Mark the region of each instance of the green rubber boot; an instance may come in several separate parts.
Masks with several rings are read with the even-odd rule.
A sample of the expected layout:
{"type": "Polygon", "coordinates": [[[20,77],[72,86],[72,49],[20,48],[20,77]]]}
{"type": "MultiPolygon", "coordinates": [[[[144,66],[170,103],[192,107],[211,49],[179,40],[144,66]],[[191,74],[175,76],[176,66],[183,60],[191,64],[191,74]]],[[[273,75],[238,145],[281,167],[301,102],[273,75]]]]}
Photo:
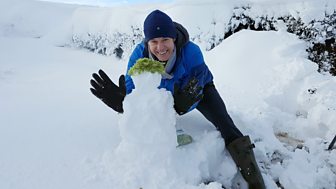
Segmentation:
{"type": "Polygon", "coordinates": [[[226,147],[230,154],[240,171],[243,177],[249,185],[249,189],[266,189],[264,182],[253,152],[254,144],[252,144],[250,139],[249,136],[242,136],[244,137],[237,138],[226,147]]]}
{"type": "Polygon", "coordinates": [[[189,135],[185,133],[182,129],[178,129],[177,131],[176,129],[177,139],[178,145],[177,147],[183,146],[189,144],[193,142],[193,138],[189,135]]]}

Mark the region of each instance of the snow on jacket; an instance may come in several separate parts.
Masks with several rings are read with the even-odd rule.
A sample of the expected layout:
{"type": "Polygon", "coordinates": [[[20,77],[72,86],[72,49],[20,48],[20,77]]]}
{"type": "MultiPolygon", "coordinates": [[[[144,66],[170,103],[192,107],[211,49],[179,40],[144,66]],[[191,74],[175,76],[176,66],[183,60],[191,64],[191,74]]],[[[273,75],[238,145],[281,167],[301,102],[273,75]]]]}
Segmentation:
{"type": "MultiPolygon", "coordinates": [[[[202,53],[199,47],[195,44],[189,40],[189,35],[186,29],[181,25],[175,22],[174,21],[177,31],[177,37],[175,41],[176,51],[176,61],[173,69],[171,75],[173,75],[173,79],[161,79],[161,82],[159,88],[165,88],[173,94],[174,88],[174,84],[177,83],[181,89],[186,85],[191,78],[196,77],[200,86],[204,87],[208,83],[213,81],[213,77],[210,71],[204,61],[202,53]]],[[[138,59],[142,58],[149,57],[147,42],[146,44],[144,41],[139,44],[135,48],[130,57],[128,64],[127,71],[135,64],[138,59]]],[[[126,90],[127,94],[131,93],[131,92],[135,87],[131,77],[126,73],[126,90]]],[[[192,109],[197,105],[195,104],[191,109],[192,109]]]]}

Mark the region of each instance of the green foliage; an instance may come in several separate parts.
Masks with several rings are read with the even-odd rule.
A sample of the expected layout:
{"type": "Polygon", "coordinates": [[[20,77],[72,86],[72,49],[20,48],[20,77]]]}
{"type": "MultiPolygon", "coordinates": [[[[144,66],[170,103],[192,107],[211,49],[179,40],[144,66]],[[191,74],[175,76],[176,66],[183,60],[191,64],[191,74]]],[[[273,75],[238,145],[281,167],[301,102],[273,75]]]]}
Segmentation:
{"type": "Polygon", "coordinates": [[[142,59],[138,59],[136,63],[132,66],[128,72],[128,74],[132,76],[137,75],[139,75],[145,72],[155,73],[159,73],[160,74],[164,73],[164,67],[162,63],[158,61],[152,60],[148,58],[140,58],[142,59]]]}

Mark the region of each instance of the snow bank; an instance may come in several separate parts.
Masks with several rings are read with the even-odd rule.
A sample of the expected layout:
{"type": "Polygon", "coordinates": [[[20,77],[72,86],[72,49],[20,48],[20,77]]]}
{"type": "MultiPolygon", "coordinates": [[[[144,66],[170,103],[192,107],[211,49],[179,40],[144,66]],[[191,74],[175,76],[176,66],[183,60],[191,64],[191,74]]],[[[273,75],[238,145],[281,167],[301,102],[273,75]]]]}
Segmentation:
{"type": "Polygon", "coordinates": [[[206,58],[210,68],[216,77],[215,81],[220,90],[228,100],[229,107],[234,107],[249,113],[257,117],[273,120],[273,128],[277,131],[281,130],[289,133],[289,131],[297,137],[308,139],[305,137],[317,137],[328,138],[332,136],[335,130],[332,123],[336,121],[333,115],[335,110],[334,92],[335,78],[328,76],[324,76],[316,72],[317,66],[305,58],[304,43],[298,39],[295,35],[278,32],[264,32],[242,31],[224,41],[223,43],[208,53],[207,52],[206,58]],[[252,49],[257,45],[259,46],[260,54],[256,54],[252,49]],[[326,91],[324,95],[317,97],[318,91],[326,91]],[[238,43],[241,47],[239,49],[231,48],[238,43]],[[240,98],[245,95],[247,98],[240,98]]]}
{"type": "Polygon", "coordinates": [[[0,2],[0,36],[25,37],[33,37],[38,38],[44,36],[49,33],[55,30],[65,27],[66,20],[70,18],[77,6],[46,2],[41,2],[33,0],[4,0],[0,2]]]}
{"type": "Polygon", "coordinates": [[[316,65],[305,58],[304,44],[294,35],[281,32],[265,32],[241,31],[226,40],[220,45],[206,54],[206,60],[215,77],[215,83],[227,103],[228,109],[232,114],[237,126],[243,130],[245,134],[251,135],[257,145],[256,154],[257,158],[264,162],[264,170],[276,180],[279,179],[283,187],[296,189],[303,188],[312,188],[335,187],[333,166],[327,165],[333,155],[326,151],[327,145],[322,141],[330,141],[335,134],[335,97],[335,77],[322,75],[316,72],[316,65]],[[296,146],[296,142],[288,140],[285,145],[281,144],[275,136],[280,133],[286,133],[291,137],[305,141],[305,149],[292,151],[296,146]],[[258,54],[252,49],[258,46],[258,54]],[[237,44],[241,48],[231,48],[237,44]]]}

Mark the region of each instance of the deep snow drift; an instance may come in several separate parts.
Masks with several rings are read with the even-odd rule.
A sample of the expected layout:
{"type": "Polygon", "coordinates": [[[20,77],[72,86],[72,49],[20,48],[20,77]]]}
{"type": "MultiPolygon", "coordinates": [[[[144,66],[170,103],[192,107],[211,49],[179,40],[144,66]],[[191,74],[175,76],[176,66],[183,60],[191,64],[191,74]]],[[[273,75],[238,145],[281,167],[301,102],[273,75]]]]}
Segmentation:
{"type": "MultiPolygon", "coordinates": [[[[141,87],[125,99],[125,114],[120,115],[112,111],[89,92],[91,74],[101,68],[115,81],[126,71],[127,56],[120,60],[92,53],[86,50],[63,47],[71,42],[71,35],[93,31],[129,31],[128,23],[141,25],[144,17],[151,9],[160,8],[168,12],[175,20],[184,24],[193,36],[203,32],[202,37],[195,41],[205,50],[208,43],[204,40],[214,32],[221,32],[220,25],[226,22],[235,3],[218,1],[206,5],[201,1],[177,1],[169,4],[128,6],[108,8],[86,7],[41,2],[17,1],[1,1],[0,22],[0,150],[0,188],[126,188],[197,188],[218,189],[223,185],[227,188],[242,180],[232,160],[224,148],[224,142],[213,126],[196,110],[184,116],[176,116],[171,106],[172,98],[165,90],[153,90],[151,94],[142,95],[141,87]],[[176,149],[175,127],[180,128],[194,137],[194,143],[176,149]],[[215,19],[219,25],[212,27],[210,19],[215,19]],[[205,8],[212,14],[200,14],[205,8]],[[205,180],[213,182],[208,185],[200,184],[205,180]],[[190,10],[186,17],[185,10],[190,10]]],[[[242,31],[228,38],[210,52],[204,51],[205,59],[215,78],[215,84],[223,98],[234,121],[244,134],[250,135],[256,146],[255,153],[268,188],[277,188],[277,182],[287,189],[318,188],[336,188],[336,150],[326,151],[329,142],[336,133],[336,129],[333,125],[336,121],[336,78],[316,72],[318,66],[306,59],[305,44],[294,35],[286,33],[280,24],[278,32],[264,32],[242,31]]],[[[255,5],[255,13],[277,14],[275,10],[293,12],[298,9],[304,17],[319,17],[322,9],[334,9],[336,3],[331,1],[248,1],[255,5]]]]}

